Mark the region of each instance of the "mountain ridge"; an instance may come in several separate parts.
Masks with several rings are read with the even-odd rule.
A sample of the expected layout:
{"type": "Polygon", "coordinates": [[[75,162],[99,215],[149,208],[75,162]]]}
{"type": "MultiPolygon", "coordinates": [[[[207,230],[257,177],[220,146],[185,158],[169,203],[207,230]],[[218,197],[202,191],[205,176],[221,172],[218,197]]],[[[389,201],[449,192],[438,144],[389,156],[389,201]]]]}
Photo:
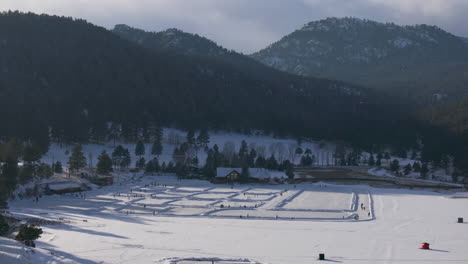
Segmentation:
{"type": "Polygon", "coordinates": [[[391,23],[382,23],[369,20],[353,18],[329,18],[323,20],[310,22],[258,52],[251,54],[251,57],[267,65],[280,70],[304,76],[311,76],[342,80],[380,89],[380,90],[415,99],[423,97],[425,102],[430,102],[432,93],[446,93],[451,97],[468,96],[468,75],[464,74],[468,71],[468,47],[463,39],[434,26],[423,25],[407,26],[401,26],[391,23]]]}

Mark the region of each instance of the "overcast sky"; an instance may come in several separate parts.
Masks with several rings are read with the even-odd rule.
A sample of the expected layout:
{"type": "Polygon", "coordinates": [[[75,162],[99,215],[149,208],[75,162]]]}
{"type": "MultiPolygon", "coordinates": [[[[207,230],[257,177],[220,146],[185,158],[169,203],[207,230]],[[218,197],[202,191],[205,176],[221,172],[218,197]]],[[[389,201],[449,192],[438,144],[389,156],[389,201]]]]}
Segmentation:
{"type": "Polygon", "coordinates": [[[0,10],[16,10],[70,16],[85,19],[95,24],[109,28],[121,23],[151,31],[160,31],[168,28],[175,27],[188,32],[197,33],[213,40],[224,47],[245,53],[251,53],[265,47],[285,35],[301,27],[307,22],[333,16],[337,17],[350,16],[375,20],[382,22],[394,22],[398,24],[434,24],[457,35],[468,37],[468,0],[0,0],[0,10]]]}

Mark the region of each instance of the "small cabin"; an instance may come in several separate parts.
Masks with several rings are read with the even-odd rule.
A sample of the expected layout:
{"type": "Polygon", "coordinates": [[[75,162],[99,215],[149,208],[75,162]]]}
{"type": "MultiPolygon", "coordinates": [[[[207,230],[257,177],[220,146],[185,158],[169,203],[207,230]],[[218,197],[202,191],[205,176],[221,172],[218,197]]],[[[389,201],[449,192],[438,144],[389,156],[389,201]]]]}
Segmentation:
{"type": "Polygon", "coordinates": [[[241,174],[242,169],[240,168],[217,168],[216,173],[216,178],[229,180],[230,181],[235,181],[239,179],[241,174]]]}

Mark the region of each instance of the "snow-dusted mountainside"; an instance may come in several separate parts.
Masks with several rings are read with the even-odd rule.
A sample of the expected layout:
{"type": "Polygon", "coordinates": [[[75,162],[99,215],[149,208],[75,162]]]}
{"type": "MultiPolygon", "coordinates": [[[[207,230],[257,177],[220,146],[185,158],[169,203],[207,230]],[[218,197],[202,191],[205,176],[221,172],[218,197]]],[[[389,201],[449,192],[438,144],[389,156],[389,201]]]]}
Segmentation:
{"type": "Polygon", "coordinates": [[[437,92],[443,93],[468,95],[468,78],[466,74],[468,67],[468,47],[463,39],[444,31],[438,27],[425,25],[407,26],[401,26],[390,23],[382,23],[354,18],[330,18],[309,23],[266,48],[251,55],[256,59],[269,66],[295,74],[339,79],[388,90],[403,96],[430,95],[437,92]]]}
{"type": "Polygon", "coordinates": [[[218,45],[214,42],[204,37],[194,34],[187,33],[175,28],[171,28],[160,32],[146,32],[140,29],[134,28],[124,24],[117,24],[112,31],[124,38],[137,43],[146,47],[157,48],[163,50],[169,50],[188,55],[199,55],[220,56],[228,53],[228,50],[218,45]]]}

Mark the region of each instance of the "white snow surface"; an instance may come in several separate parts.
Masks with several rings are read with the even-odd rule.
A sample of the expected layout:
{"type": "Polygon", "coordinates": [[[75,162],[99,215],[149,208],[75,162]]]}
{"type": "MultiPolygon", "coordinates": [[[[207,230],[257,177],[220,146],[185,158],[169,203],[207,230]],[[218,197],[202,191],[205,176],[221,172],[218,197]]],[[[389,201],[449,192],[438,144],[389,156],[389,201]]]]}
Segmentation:
{"type": "MultiPolygon", "coordinates": [[[[271,264],[294,263],[317,263],[318,253],[324,253],[330,262],[351,263],[468,263],[468,252],[466,248],[468,225],[455,223],[458,217],[467,217],[468,199],[451,199],[453,194],[396,189],[382,189],[365,186],[344,186],[321,183],[290,185],[215,185],[205,181],[193,180],[179,180],[170,176],[137,176],[113,185],[86,192],[85,198],[72,195],[56,195],[44,197],[36,204],[27,199],[10,202],[10,214],[22,219],[32,217],[53,220],[61,220],[61,224],[43,226],[44,233],[37,243],[36,253],[27,253],[15,242],[0,239],[0,263],[187,263],[254,263],[271,264]],[[422,242],[430,242],[432,250],[422,250],[418,248],[422,242]],[[351,219],[356,215],[360,216],[358,221],[351,219]],[[361,202],[365,207],[365,211],[360,208],[361,202]],[[159,194],[164,201],[159,202],[159,194]]],[[[467,193],[456,193],[463,198],[467,193]]]]}

